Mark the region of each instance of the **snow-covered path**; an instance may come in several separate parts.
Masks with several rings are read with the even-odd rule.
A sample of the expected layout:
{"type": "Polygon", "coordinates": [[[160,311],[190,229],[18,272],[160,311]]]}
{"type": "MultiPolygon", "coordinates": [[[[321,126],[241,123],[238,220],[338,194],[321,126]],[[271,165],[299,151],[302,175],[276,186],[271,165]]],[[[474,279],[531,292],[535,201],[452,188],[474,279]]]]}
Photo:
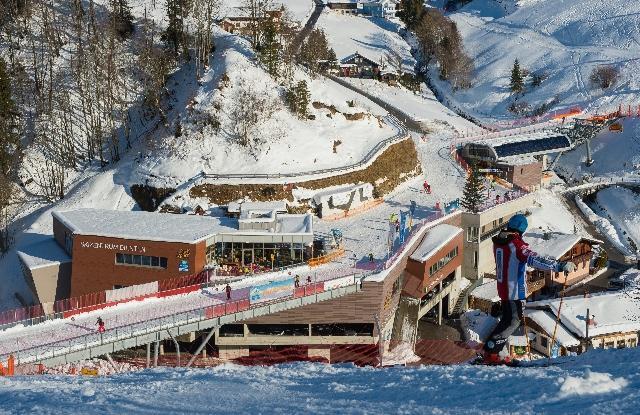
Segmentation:
{"type": "Polygon", "coordinates": [[[398,367],[381,369],[336,365],[300,363],[268,367],[243,367],[229,364],[209,369],[156,369],[104,377],[80,377],[58,376],[2,378],[0,382],[0,397],[3,414],[37,413],[42,415],[66,413],[85,414],[180,414],[184,413],[265,414],[425,414],[429,413],[450,414],[499,413],[537,414],[636,413],[640,401],[640,375],[636,369],[640,361],[640,349],[595,350],[557,366],[537,368],[484,367],[467,365],[452,366],[398,367]]]}

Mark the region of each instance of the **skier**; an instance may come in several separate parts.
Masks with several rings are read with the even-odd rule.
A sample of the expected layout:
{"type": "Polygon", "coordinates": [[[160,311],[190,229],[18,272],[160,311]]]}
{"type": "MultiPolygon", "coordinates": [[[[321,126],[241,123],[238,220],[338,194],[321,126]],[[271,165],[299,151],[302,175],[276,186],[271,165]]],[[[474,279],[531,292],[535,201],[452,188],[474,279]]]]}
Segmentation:
{"type": "Polygon", "coordinates": [[[105,330],[105,326],[104,321],[100,318],[102,317],[98,317],[96,323],[97,326],[98,324],[98,332],[102,334],[105,330]]]}
{"type": "Polygon", "coordinates": [[[227,282],[225,289],[226,293],[226,297],[227,301],[231,299],[231,288],[229,284],[227,282]]]}
{"type": "Polygon", "coordinates": [[[496,275],[498,294],[501,300],[502,315],[499,323],[495,328],[484,346],[484,353],[480,360],[487,363],[499,363],[508,361],[508,356],[503,350],[508,338],[518,328],[523,317],[523,305],[527,297],[526,276],[526,267],[529,266],[541,270],[570,273],[576,269],[576,265],[572,262],[558,262],[554,260],[540,257],[528,247],[521,237],[528,227],[527,218],[521,214],[516,214],[509,220],[505,229],[492,239],[496,268],[496,275]]]}
{"type": "Polygon", "coordinates": [[[299,288],[300,284],[300,279],[299,275],[296,274],[295,276],[294,283],[295,288],[299,288]]]}
{"type": "Polygon", "coordinates": [[[426,194],[431,194],[431,187],[429,183],[425,180],[423,184],[423,188],[426,194]]]}
{"type": "Polygon", "coordinates": [[[306,277],[308,278],[307,279],[306,281],[307,285],[310,285],[312,281],[312,279],[310,275],[306,277]]]}
{"type": "Polygon", "coordinates": [[[368,258],[369,256],[369,261],[370,263],[374,262],[374,256],[372,252],[369,252],[368,258]]]}

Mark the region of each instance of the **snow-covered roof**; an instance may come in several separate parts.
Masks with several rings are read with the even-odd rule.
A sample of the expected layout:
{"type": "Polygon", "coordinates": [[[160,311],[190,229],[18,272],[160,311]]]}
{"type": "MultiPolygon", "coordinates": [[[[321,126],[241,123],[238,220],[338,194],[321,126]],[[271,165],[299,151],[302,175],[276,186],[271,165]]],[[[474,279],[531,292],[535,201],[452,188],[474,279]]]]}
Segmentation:
{"type": "Polygon", "coordinates": [[[418,248],[410,256],[411,259],[419,262],[424,262],[457,236],[462,233],[462,229],[452,225],[446,224],[441,224],[434,227],[429,230],[418,248]]]}
{"type": "Polygon", "coordinates": [[[253,202],[249,201],[241,201],[237,202],[236,201],[228,203],[227,209],[229,213],[244,213],[252,211],[257,211],[268,212],[272,211],[281,212],[287,212],[286,201],[253,202]]]}
{"type": "Polygon", "coordinates": [[[556,317],[547,311],[541,310],[525,310],[525,316],[530,319],[543,329],[548,336],[553,336],[554,331],[555,329],[555,339],[561,346],[568,347],[580,345],[580,340],[568,331],[563,325],[559,323],[556,330],[556,317]]]}
{"type": "MultiPolygon", "coordinates": [[[[352,192],[361,188],[364,189],[365,196],[372,195],[373,187],[368,181],[367,183],[355,184],[351,184],[343,186],[324,189],[314,194],[313,200],[316,205],[320,205],[333,197],[334,199],[334,204],[342,204],[338,201],[349,197],[352,192]]],[[[349,202],[347,200],[342,203],[349,202]]]]}
{"type": "Polygon", "coordinates": [[[68,255],[58,244],[53,238],[47,238],[43,240],[20,248],[16,253],[25,266],[31,270],[59,264],[71,262],[71,259],[68,255]]]}
{"type": "MultiPolygon", "coordinates": [[[[594,317],[595,323],[589,326],[589,336],[595,336],[636,331],[640,331],[640,302],[635,295],[630,295],[628,291],[596,293],[585,298],[585,296],[565,297],[561,308],[561,321],[570,332],[582,338],[586,337],[586,313],[588,308],[590,314],[594,317]]],[[[561,299],[554,299],[530,303],[529,307],[549,307],[554,315],[557,315],[561,299]]]]}
{"type": "Polygon", "coordinates": [[[565,254],[581,241],[586,241],[594,245],[600,244],[603,242],[589,237],[578,235],[559,233],[561,232],[548,232],[545,234],[531,231],[524,234],[523,239],[529,244],[531,249],[540,255],[545,257],[549,257],[557,260],[565,254]]]}
{"type": "Polygon", "coordinates": [[[185,243],[193,243],[205,239],[210,236],[222,232],[237,231],[234,220],[229,218],[211,217],[205,216],[148,212],[142,211],[123,211],[96,209],[76,209],[67,211],[55,211],[51,214],[73,232],[77,234],[137,240],[158,241],[185,243]]]}
{"type": "Polygon", "coordinates": [[[496,302],[500,300],[497,289],[497,284],[496,280],[491,279],[477,287],[469,294],[476,298],[487,300],[492,302],[496,302]]]}
{"type": "Polygon", "coordinates": [[[291,234],[295,233],[300,234],[313,234],[313,216],[310,214],[281,214],[277,215],[276,226],[276,233],[291,234]]]}

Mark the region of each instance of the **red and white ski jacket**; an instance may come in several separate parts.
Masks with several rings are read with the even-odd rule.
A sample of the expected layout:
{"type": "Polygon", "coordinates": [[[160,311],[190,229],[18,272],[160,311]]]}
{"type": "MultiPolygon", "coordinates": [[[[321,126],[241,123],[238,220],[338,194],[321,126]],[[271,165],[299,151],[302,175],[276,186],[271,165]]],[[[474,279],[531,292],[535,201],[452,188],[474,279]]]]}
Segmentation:
{"type": "Polygon", "coordinates": [[[502,231],[492,239],[494,246],[494,254],[496,265],[496,273],[498,293],[501,300],[525,300],[527,296],[526,271],[527,265],[540,270],[548,270],[557,272],[561,272],[561,263],[551,259],[540,257],[534,252],[529,249],[528,244],[523,241],[521,236],[516,232],[502,231]]]}

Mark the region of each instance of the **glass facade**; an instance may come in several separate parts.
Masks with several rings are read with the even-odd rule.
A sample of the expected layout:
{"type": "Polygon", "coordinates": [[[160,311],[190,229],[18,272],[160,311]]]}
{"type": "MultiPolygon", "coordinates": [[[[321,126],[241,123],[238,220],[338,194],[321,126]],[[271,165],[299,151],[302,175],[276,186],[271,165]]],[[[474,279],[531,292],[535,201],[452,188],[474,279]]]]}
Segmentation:
{"type": "Polygon", "coordinates": [[[311,258],[311,247],[307,247],[301,243],[273,243],[239,242],[218,242],[207,247],[207,259],[210,264],[214,262],[219,265],[251,267],[250,266],[268,267],[282,267],[299,263],[303,263],[311,258]]]}

